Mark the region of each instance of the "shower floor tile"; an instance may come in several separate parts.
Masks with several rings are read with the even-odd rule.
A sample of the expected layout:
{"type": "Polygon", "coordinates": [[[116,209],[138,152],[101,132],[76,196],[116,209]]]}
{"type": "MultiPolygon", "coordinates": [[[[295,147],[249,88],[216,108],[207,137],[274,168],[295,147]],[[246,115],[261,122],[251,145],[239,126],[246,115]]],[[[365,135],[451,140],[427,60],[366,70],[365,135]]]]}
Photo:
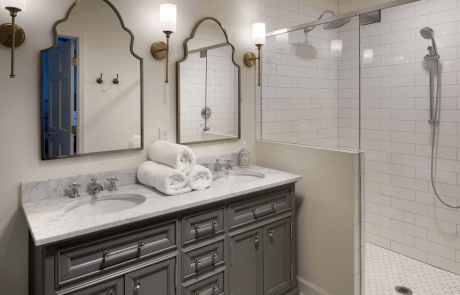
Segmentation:
{"type": "Polygon", "coordinates": [[[436,295],[440,294],[455,295],[460,295],[460,276],[432,266],[370,243],[366,243],[365,254],[366,259],[365,264],[365,295],[398,295],[394,287],[399,286],[409,287],[413,292],[413,295],[436,295]]]}

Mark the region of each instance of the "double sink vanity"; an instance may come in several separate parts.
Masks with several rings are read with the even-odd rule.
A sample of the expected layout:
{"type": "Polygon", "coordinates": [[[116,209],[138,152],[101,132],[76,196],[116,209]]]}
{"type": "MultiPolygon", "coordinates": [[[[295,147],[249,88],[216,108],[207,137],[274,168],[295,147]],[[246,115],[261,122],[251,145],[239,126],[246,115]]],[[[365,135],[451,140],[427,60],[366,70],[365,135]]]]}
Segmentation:
{"type": "Polygon", "coordinates": [[[138,183],[136,178],[137,168],[132,168],[23,183],[23,207],[30,230],[30,278],[31,294],[83,295],[89,294],[120,295],[125,294],[192,295],[219,294],[248,295],[297,294],[295,268],[295,225],[292,221],[295,215],[294,188],[300,176],[256,166],[247,169],[235,168],[230,171],[220,171],[209,189],[173,196],[167,196],[154,189],[138,183]],[[107,179],[116,176],[118,189],[111,191],[105,190],[93,196],[87,193],[92,178],[107,179]],[[69,184],[80,183],[80,198],[70,198],[69,184]]]}

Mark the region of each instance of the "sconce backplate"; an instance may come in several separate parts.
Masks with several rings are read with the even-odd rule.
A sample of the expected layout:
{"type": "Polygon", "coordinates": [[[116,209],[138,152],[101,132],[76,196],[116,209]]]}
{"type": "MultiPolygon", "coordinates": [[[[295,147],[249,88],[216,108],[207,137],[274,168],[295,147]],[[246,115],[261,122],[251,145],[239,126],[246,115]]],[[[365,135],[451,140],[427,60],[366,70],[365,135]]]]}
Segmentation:
{"type": "MultiPolygon", "coordinates": [[[[7,47],[12,47],[12,37],[13,33],[12,24],[10,23],[5,23],[0,26],[0,44],[1,44],[7,47]]],[[[15,43],[15,47],[18,47],[24,43],[25,39],[25,33],[23,29],[19,26],[15,24],[16,30],[15,43]]]]}
{"type": "Polygon", "coordinates": [[[165,59],[167,56],[167,47],[166,43],[162,42],[163,41],[160,41],[153,43],[151,47],[151,53],[154,58],[161,60],[165,59]]]}
{"type": "Polygon", "coordinates": [[[252,67],[257,64],[256,63],[257,59],[254,53],[250,52],[249,52],[244,55],[244,61],[247,67],[252,67]]]}

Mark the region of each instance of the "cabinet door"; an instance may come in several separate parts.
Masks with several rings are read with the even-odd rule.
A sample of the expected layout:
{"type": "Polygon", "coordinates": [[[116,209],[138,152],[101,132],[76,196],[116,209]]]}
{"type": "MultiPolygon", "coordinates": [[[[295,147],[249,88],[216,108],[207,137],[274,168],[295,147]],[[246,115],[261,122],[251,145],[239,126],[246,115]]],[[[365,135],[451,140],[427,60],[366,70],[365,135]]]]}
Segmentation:
{"type": "Polygon", "coordinates": [[[263,251],[262,246],[263,241],[262,232],[262,228],[257,228],[231,237],[230,258],[231,256],[231,269],[230,294],[237,295],[263,295],[263,251]]]}
{"type": "Polygon", "coordinates": [[[123,284],[123,278],[118,277],[107,281],[79,289],[65,294],[72,295],[124,295],[123,284]]]}
{"type": "Polygon", "coordinates": [[[176,259],[172,258],[143,268],[125,275],[125,295],[150,295],[154,294],[171,295],[175,294],[176,279],[175,275],[176,259]]]}
{"type": "Polygon", "coordinates": [[[272,295],[277,294],[291,285],[291,237],[290,233],[291,223],[291,219],[287,218],[270,224],[263,227],[264,269],[264,295],[272,295]]]}

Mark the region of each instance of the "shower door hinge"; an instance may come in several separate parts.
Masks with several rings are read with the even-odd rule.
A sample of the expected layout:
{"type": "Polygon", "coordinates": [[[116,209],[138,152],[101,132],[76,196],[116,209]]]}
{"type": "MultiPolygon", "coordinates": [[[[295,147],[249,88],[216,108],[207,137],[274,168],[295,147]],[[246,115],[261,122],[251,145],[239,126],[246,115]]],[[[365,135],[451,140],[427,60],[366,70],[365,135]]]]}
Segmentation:
{"type": "Polygon", "coordinates": [[[72,66],[77,66],[77,60],[78,62],[77,57],[73,57],[72,60],[72,66]]]}
{"type": "Polygon", "coordinates": [[[76,134],[77,132],[77,125],[73,125],[71,128],[71,132],[72,134],[76,134]]]}

